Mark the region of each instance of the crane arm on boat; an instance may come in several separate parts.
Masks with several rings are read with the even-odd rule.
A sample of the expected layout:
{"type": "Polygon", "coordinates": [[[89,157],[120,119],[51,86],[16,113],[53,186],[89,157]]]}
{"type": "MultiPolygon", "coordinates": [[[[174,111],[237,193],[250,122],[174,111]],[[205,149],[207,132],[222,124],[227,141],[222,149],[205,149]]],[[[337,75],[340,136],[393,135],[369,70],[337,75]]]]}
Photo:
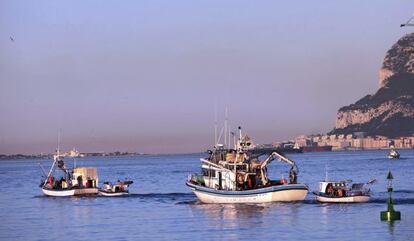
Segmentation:
{"type": "Polygon", "coordinates": [[[271,153],[267,159],[262,162],[260,167],[263,169],[264,168],[272,162],[275,158],[279,158],[279,160],[285,162],[290,165],[292,166],[292,170],[294,170],[297,174],[299,171],[299,170],[295,162],[294,161],[279,153],[275,151],[271,153]]]}
{"type": "Polygon", "coordinates": [[[299,169],[294,161],[281,154],[276,151],[273,151],[268,157],[268,158],[263,161],[260,165],[261,176],[262,178],[262,183],[266,185],[269,181],[267,177],[266,170],[266,166],[270,164],[274,159],[278,158],[281,162],[285,162],[291,166],[291,168],[289,172],[290,183],[296,183],[297,181],[297,174],[299,173],[299,169]]]}

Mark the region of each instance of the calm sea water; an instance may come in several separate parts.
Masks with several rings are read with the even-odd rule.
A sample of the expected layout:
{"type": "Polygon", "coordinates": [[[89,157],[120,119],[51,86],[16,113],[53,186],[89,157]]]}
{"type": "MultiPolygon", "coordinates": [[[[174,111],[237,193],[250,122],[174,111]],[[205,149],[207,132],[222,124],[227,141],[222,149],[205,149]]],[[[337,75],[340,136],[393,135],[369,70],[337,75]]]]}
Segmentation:
{"type": "MultiPolygon", "coordinates": [[[[368,151],[292,154],[288,156],[297,161],[300,171],[299,181],[308,184],[311,190],[316,190],[318,181],[324,179],[326,168],[330,179],[351,179],[362,182],[376,177],[378,182],[373,188],[372,202],[362,204],[317,204],[310,192],[305,202],[296,203],[285,203],[226,205],[201,204],[184,184],[188,174],[199,171],[200,165],[199,158],[205,155],[170,155],[127,157],[82,158],[77,160],[77,166],[97,166],[100,178],[100,182],[128,178],[135,182],[130,189],[132,196],[118,198],[98,197],[87,197],[55,198],[43,196],[39,187],[41,172],[38,163],[42,163],[46,167],[51,166],[51,160],[18,160],[0,161],[0,181],[1,185],[0,206],[0,240],[195,240],[367,240],[414,240],[414,150],[400,151],[403,158],[396,160],[385,159],[386,151],[368,151]],[[393,223],[381,222],[379,216],[381,211],[386,210],[386,176],[389,169],[394,175],[394,194],[395,208],[402,213],[402,220],[393,223]]],[[[269,169],[270,175],[276,178],[285,177],[289,167],[282,163],[274,162],[269,169]]]]}

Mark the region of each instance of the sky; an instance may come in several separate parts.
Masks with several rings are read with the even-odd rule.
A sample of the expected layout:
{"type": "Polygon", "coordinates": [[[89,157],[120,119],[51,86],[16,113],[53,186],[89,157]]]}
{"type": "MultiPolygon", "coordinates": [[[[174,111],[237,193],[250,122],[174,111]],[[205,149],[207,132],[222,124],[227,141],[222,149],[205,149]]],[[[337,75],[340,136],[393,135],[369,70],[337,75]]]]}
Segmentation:
{"type": "Polygon", "coordinates": [[[414,29],[398,27],[414,13],[414,1],[390,0],[308,1],[179,1],[83,1],[34,1],[4,0],[0,2],[0,154],[53,152],[56,147],[58,133],[61,133],[61,149],[75,148],[82,152],[127,151],[146,153],[179,153],[204,151],[214,145],[214,125],[216,113],[219,125],[223,123],[226,106],[231,129],[240,126],[258,143],[288,140],[302,134],[325,133],[333,129],[337,110],[378,89],[378,72],[386,52],[400,37],[414,29]]]}

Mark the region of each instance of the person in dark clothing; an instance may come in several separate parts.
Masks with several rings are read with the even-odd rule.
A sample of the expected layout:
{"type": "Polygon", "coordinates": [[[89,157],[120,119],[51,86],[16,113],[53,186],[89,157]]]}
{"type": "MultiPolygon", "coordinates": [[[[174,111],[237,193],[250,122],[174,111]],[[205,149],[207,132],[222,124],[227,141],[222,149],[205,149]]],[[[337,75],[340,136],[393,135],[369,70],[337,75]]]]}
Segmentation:
{"type": "Polygon", "coordinates": [[[83,188],[83,180],[82,176],[78,176],[77,180],[78,184],[79,189],[80,188],[83,188]]]}

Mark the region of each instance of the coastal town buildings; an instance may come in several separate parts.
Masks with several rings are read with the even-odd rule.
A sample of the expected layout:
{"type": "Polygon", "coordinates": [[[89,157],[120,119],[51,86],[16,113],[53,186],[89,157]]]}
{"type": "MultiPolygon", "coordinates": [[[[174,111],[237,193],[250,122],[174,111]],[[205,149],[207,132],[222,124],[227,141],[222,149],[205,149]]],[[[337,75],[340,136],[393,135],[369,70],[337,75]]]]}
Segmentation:
{"type": "Polygon", "coordinates": [[[362,133],[357,133],[351,134],[343,135],[345,134],[335,135],[302,135],[295,138],[295,146],[302,147],[313,147],[332,146],[332,150],[353,150],[376,149],[388,149],[392,145],[400,149],[409,149],[414,148],[414,135],[412,136],[393,138],[388,138],[384,136],[366,136],[362,133]]]}

